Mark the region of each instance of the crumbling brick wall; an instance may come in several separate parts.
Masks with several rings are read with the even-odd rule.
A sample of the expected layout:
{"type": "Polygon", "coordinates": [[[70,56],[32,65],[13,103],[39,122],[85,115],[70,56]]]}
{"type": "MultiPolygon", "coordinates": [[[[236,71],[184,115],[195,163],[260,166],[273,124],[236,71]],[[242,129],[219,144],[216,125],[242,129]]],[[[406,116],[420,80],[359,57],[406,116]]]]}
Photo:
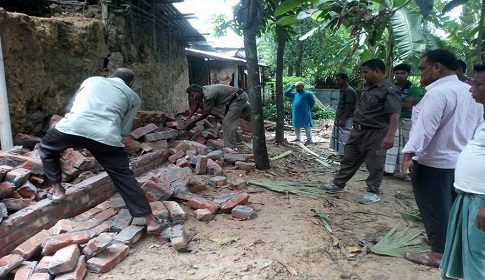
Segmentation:
{"type": "Polygon", "coordinates": [[[4,58],[9,105],[13,134],[20,133],[42,135],[50,116],[54,114],[64,115],[66,107],[80,84],[87,77],[95,75],[107,76],[111,71],[120,66],[132,68],[136,74],[134,89],[142,98],[142,109],[163,111],[172,114],[186,110],[188,106],[187,97],[184,93],[188,83],[187,61],[182,43],[172,38],[160,28],[155,36],[146,31],[148,24],[125,15],[111,15],[106,30],[101,20],[76,17],[61,17],[45,18],[31,17],[23,14],[6,12],[0,8],[0,32],[4,58]]]}

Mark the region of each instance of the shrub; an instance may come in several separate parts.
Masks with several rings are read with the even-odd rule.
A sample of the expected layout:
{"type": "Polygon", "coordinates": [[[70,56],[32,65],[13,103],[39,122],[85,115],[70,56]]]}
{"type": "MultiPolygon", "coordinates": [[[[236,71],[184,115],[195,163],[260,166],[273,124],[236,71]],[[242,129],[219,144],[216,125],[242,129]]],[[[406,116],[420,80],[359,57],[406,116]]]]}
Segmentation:
{"type": "MultiPolygon", "coordinates": [[[[312,118],[315,120],[333,119],[335,116],[335,112],[330,106],[324,105],[315,104],[311,112],[312,114],[312,118]]],[[[277,111],[276,104],[274,100],[267,100],[263,105],[263,115],[265,119],[272,121],[276,121],[277,111]]],[[[285,120],[289,122],[291,121],[291,113],[292,109],[291,108],[292,104],[290,100],[285,100],[284,103],[285,120]]]]}

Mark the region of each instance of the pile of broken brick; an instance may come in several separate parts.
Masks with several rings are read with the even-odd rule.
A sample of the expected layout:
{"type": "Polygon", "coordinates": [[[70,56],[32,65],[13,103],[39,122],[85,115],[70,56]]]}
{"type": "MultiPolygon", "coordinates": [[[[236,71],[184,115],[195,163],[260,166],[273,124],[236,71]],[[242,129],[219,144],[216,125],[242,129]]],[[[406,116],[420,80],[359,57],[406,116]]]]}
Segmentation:
{"type": "MultiPolygon", "coordinates": [[[[209,221],[220,212],[232,215],[233,219],[242,220],[256,218],[255,208],[250,207],[249,194],[244,190],[248,184],[243,175],[255,168],[252,154],[233,154],[225,152],[219,139],[207,139],[203,141],[199,132],[212,129],[208,127],[198,131],[189,131],[190,134],[198,135],[196,139],[181,139],[177,136],[169,139],[160,139],[160,132],[169,131],[176,121],[169,121],[165,125],[148,123],[134,129],[131,149],[137,141],[141,146],[131,151],[138,154],[148,152],[146,149],[165,149],[167,153],[167,162],[159,168],[151,170],[136,178],[151,204],[154,215],[169,225],[159,237],[178,251],[186,250],[188,246],[188,235],[184,229],[183,224],[188,217],[183,209],[193,208],[193,217],[200,221],[209,221]],[[205,188],[217,188],[220,194],[212,199],[201,196],[205,188]]],[[[43,230],[20,245],[10,254],[0,259],[0,278],[7,276],[13,279],[82,279],[87,271],[99,273],[107,272],[127,256],[130,248],[144,234],[146,221],[142,218],[132,218],[119,194],[115,194],[112,198],[73,218],[60,220],[52,228],[43,230]]],[[[37,175],[40,170],[35,156],[27,161],[25,157],[29,158],[36,152],[34,151],[20,155],[10,155],[4,158],[14,158],[23,162],[22,167],[16,166],[5,174],[5,180],[14,187],[14,193],[31,180],[37,178],[36,184],[42,184],[41,176],[37,175]],[[21,168],[30,171],[29,175],[23,174],[21,180],[18,172],[10,173],[21,168]]],[[[79,174],[89,172],[85,167],[95,168],[87,151],[70,150],[62,157],[69,166],[78,170],[79,174]]],[[[195,124],[200,127],[207,122],[195,124]]],[[[186,135],[179,131],[177,135],[186,135]]]]}
{"type": "MultiPolygon", "coordinates": [[[[250,170],[256,168],[251,156],[240,154],[229,155],[224,153],[221,137],[220,127],[215,118],[209,118],[196,123],[194,127],[189,130],[185,129],[183,113],[174,118],[168,116],[164,113],[155,111],[139,111],[136,116],[130,138],[126,138],[125,149],[135,158],[140,155],[155,150],[166,150],[167,161],[182,167],[193,165],[197,174],[209,174],[222,175],[222,166],[227,162],[241,169],[250,170]]],[[[6,152],[0,151],[0,222],[11,214],[47,197],[48,191],[39,154],[38,145],[41,139],[35,136],[21,134],[17,134],[14,141],[17,146],[6,152]]],[[[63,184],[66,189],[77,183],[97,174],[101,169],[87,149],[67,149],[61,156],[60,160],[62,171],[63,184]]],[[[249,132],[250,124],[240,118],[239,131],[243,139],[250,140],[251,136],[249,132]]],[[[62,117],[55,114],[51,119],[50,126],[54,126],[62,117]]]]}

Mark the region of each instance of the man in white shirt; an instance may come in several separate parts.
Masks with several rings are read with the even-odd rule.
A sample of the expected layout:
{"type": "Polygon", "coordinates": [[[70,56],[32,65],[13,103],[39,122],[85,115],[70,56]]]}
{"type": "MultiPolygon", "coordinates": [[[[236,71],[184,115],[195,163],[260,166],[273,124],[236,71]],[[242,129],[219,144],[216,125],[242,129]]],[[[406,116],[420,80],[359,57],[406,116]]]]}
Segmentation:
{"type": "Polygon", "coordinates": [[[69,148],[75,147],[86,148],[106,171],[124,200],[128,209],[133,217],[145,217],[147,222],[147,233],[160,233],[167,226],[161,224],[153,214],[148,201],[129,167],[129,160],[122,141],[122,136],[128,136],[132,128],[133,120],[140,105],[140,97],[130,88],[134,79],[134,73],[128,68],[119,68],[114,71],[111,78],[97,77],[90,77],[83,82],[78,90],[69,113],[53,128],[49,129],[42,139],[40,146],[41,157],[46,175],[52,186],[48,197],[55,202],[61,202],[66,199],[65,191],[61,183],[60,153],[69,148]]]}
{"type": "Polygon", "coordinates": [[[473,135],[474,130],[482,123],[483,107],[474,101],[469,92],[470,86],[460,81],[454,72],[458,67],[458,62],[454,55],[446,50],[438,49],[426,52],[422,57],[419,66],[422,85],[426,86],[426,93],[422,100],[414,107],[412,117],[413,122],[410,137],[402,151],[404,155],[402,166],[402,171],[405,176],[409,173],[412,180],[414,194],[431,247],[431,251],[405,254],[405,258],[416,263],[437,267],[440,263],[444,249],[449,212],[456,196],[453,188],[455,167],[458,155],[473,135]]]}
{"type": "MultiPolygon", "coordinates": [[[[455,170],[455,179],[454,186],[457,193],[457,197],[450,212],[445,249],[440,268],[442,278],[463,279],[485,279],[485,182],[484,178],[485,170],[485,123],[481,124],[476,130],[473,138],[459,155],[455,170]]],[[[485,104],[485,64],[474,66],[475,74],[470,92],[477,103],[485,104]]]]}

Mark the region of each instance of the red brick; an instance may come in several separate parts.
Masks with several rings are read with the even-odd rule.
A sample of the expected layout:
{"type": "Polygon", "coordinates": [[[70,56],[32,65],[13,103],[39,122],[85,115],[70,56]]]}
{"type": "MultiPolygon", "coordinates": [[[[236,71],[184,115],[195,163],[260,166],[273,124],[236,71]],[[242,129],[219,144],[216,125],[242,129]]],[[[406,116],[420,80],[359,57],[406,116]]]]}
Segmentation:
{"type": "Polygon", "coordinates": [[[38,191],[36,187],[31,183],[28,180],[27,182],[23,184],[20,188],[17,189],[17,191],[23,198],[27,198],[32,200],[35,199],[38,191]]]}
{"type": "Polygon", "coordinates": [[[107,230],[111,227],[112,221],[109,220],[102,223],[91,229],[92,235],[92,236],[96,236],[104,232],[109,231],[107,230]]]}
{"type": "Polygon", "coordinates": [[[109,227],[109,232],[114,232],[114,233],[122,231],[124,229],[130,225],[132,220],[131,215],[130,218],[123,217],[119,215],[116,215],[115,218],[111,224],[110,229],[109,227]]]}
{"type": "Polygon", "coordinates": [[[211,213],[212,214],[216,214],[219,210],[219,206],[216,204],[208,200],[201,197],[194,197],[188,201],[188,206],[195,209],[208,209],[211,213]]]}
{"type": "Polygon", "coordinates": [[[34,275],[33,273],[29,279],[30,280],[51,280],[51,275],[48,273],[34,273],[34,275]]]}
{"type": "Polygon", "coordinates": [[[30,277],[34,272],[35,267],[37,264],[37,262],[24,261],[15,274],[14,280],[26,280],[30,278],[30,277]]]}
{"type": "Polygon", "coordinates": [[[21,265],[24,260],[20,255],[14,254],[10,254],[1,258],[0,259],[0,279],[1,279],[6,276],[9,272],[21,265]]]}
{"type": "Polygon", "coordinates": [[[44,171],[42,163],[40,160],[36,160],[32,159],[25,162],[20,166],[22,168],[30,171],[32,176],[34,174],[39,175],[44,175],[45,172],[44,171]]]}
{"type": "Polygon", "coordinates": [[[220,176],[224,174],[224,172],[221,166],[214,161],[215,160],[209,159],[208,162],[208,169],[207,173],[211,175],[220,176]]]}
{"type": "Polygon", "coordinates": [[[164,220],[168,220],[169,218],[169,212],[161,201],[153,201],[155,202],[150,202],[150,205],[152,210],[152,214],[160,219],[164,220]]]}
{"type": "Polygon", "coordinates": [[[46,238],[42,244],[42,255],[51,255],[59,249],[72,244],[79,244],[86,243],[90,239],[91,235],[90,230],[81,231],[66,233],[46,238]]]}
{"type": "Polygon", "coordinates": [[[76,267],[80,254],[79,246],[76,243],[71,245],[67,246],[60,249],[55,253],[49,265],[48,269],[49,273],[56,275],[64,273],[71,272],[76,267]]]}
{"type": "Polygon", "coordinates": [[[114,209],[110,208],[102,212],[95,215],[94,218],[102,222],[105,222],[103,221],[107,220],[115,215],[116,215],[116,211],[114,209]]]}
{"type": "Polygon", "coordinates": [[[91,160],[87,158],[82,154],[78,151],[71,148],[70,148],[66,150],[65,150],[63,154],[62,153],[61,158],[67,161],[71,166],[80,170],[87,170],[87,168],[91,165],[89,161],[91,160]]]}
{"type": "Polygon", "coordinates": [[[152,142],[144,143],[149,146],[153,149],[155,150],[159,150],[166,149],[168,147],[167,140],[160,140],[152,142]]]}
{"type": "Polygon", "coordinates": [[[176,128],[174,129],[180,130],[185,128],[185,125],[183,121],[173,121],[169,122],[166,122],[166,127],[172,128],[176,128]]]}
{"type": "Polygon", "coordinates": [[[188,237],[184,230],[182,225],[176,225],[171,228],[170,233],[170,239],[172,247],[176,250],[182,250],[186,248],[187,248],[188,238],[188,237]]]}
{"type": "Polygon", "coordinates": [[[240,220],[244,220],[256,218],[258,216],[257,215],[253,208],[246,206],[242,205],[238,205],[234,207],[231,212],[233,218],[240,220]]]}
{"type": "Polygon", "coordinates": [[[67,161],[61,158],[59,162],[61,167],[62,173],[66,176],[65,179],[68,180],[73,179],[78,177],[81,172],[80,170],[74,167],[67,161]]]}
{"type": "Polygon", "coordinates": [[[140,187],[145,191],[145,195],[150,202],[157,201],[165,200],[171,197],[173,193],[173,189],[168,186],[160,180],[156,178],[152,178],[140,187]]]}
{"type": "Polygon", "coordinates": [[[6,198],[2,200],[2,202],[9,211],[15,211],[20,210],[27,207],[33,203],[35,202],[31,199],[23,198],[18,199],[14,198],[6,198]]]}
{"type": "Polygon", "coordinates": [[[231,213],[231,211],[235,206],[244,204],[248,202],[249,198],[250,197],[248,193],[244,192],[240,192],[242,193],[239,193],[231,199],[224,204],[221,208],[222,212],[227,213],[231,213]]]}
{"type": "Polygon", "coordinates": [[[117,196],[112,198],[109,200],[109,203],[112,209],[113,209],[116,211],[118,211],[122,209],[126,209],[126,204],[122,197],[121,196],[117,196]]]}
{"type": "Polygon", "coordinates": [[[127,137],[126,136],[123,140],[123,144],[125,145],[124,149],[130,154],[135,155],[139,154],[138,153],[142,148],[141,143],[140,143],[137,141],[127,137]]]}
{"type": "Polygon", "coordinates": [[[84,277],[87,271],[85,258],[86,257],[81,255],[78,259],[76,266],[72,272],[64,273],[66,274],[59,275],[54,279],[57,280],[82,280],[84,277]]]}
{"type": "Polygon", "coordinates": [[[221,206],[223,205],[231,199],[235,197],[236,194],[232,193],[224,193],[220,194],[215,197],[214,198],[213,202],[218,205],[221,206]]]}
{"type": "Polygon", "coordinates": [[[190,161],[186,158],[181,158],[176,161],[176,165],[183,168],[184,167],[188,167],[190,165],[190,161]]]}
{"type": "Polygon", "coordinates": [[[230,188],[234,190],[240,190],[244,188],[248,185],[248,182],[246,180],[242,179],[237,179],[230,183],[230,188]]]}
{"type": "Polygon", "coordinates": [[[191,148],[185,141],[181,141],[183,142],[180,142],[174,146],[170,146],[171,148],[175,148],[178,151],[183,151],[185,153],[191,148]]]}
{"type": "Polygon", "coordinates": [[[0,199],[9,196],[13,191],[14,193],[15,187],[12,183],[8,182],[0,182],[0,199]]]}
{"type": "Polygon", "coordinates": [[[0,181],[3,181],[5,177],[5,175],[9,172],[14,169],[13,167],[6,165],[0,165],[0,181]]]}
{"type": "Polygon", "coordinates": [[[95,208],[97,208],[101,210],[102,211],[104,211],[110,208],[111,207],[109,203],[109,201],[103,201],[103,202],[95,206],[95,208]]]}
{"type": "Polygon", "coordinates": [[[7,173],[4,180],[12,183],[17,187],[19,187],[25,183],[28,179],[31,173],[31,171],[23,168],[17,168],[13,170],[12,170],[7,173]]]}
{"type": "Polygon", "coordinates": [[[55,225],[52,230],[52,234],[55,235],[56,235],[72,231],[73,227],[72,224],[72,220],[68,219],[60,219],[55,225]]]}
{"type": "Polygon", "coordinates": [[[207,172],[208,162],[208,158],[203,156],[198,158],[195,170],[195,174],[200,175],[206,174],[207,172]]]}
{"type": "Polygon", "coordinates": [[[243,162],[237,161],[239,162],[235,162],[235,166],[239,169],[246,170],[254,170],[256,168],[256,164],[252,162],[243,162]]]}
{"type": "Polygon", "coordinates": [[[73,218],[74,221],[81,222],[85,221],[90,218],[92,218],[92,217],[102,211],[101,210],[101,209],[96,208],[92,208],[78,215],[73,218]]]}
{"type": "Polygon", "coordinates": [[[26,241],[21,244],[11,252],[14,254],[17,254],[21,256],[26,259],[28,259],[37,254],[40,250],[42,242],[47,238],[50,237],[50,233],[46,230],[41,230],[40,232],[31,237],[26,241]]]}
{"type": "Polygon", "coordinates": [[[34,272],[37,273],[48,273],[48,268],[51,261],[53,257],[51,256],[44,256],[38,263],[35,268],[34,272]]]}
{"type": "Polygon", "coordinates": [[[156,124],[152,123],[134,130],[129,134],[136,140],[137,140],[147,134],[155,131],[158,130],[158,126],[156,124]]]}
{"type": "Polygon", "coordinates": [[[88,259],[92,257],[106,249],[111,243],[113,239],[114,234],[112,233],[101,233],[98,237],[91,239],[84,248],[82,252],[86,257],[88,259]]]}
{"type": "Polygon", "coordinates": [[[126,245],[131,246],[135,243],[141,238],[144,228],[145,227],[133,226],[135,225],[130,225],[114,236],[113,241],[113,243],[121,243],[126,245]]]}
{"type": "Polygon", "coordinates": [[[209,179],[208,184],[212,186],[222,186],[227,184],[227,178],[223,176],[216,176],[209,179]]]}
{"type": "Polygon", "coordinates": [[[163,201],[163,205],[166,207],[169,212],[169,216],[171,220],[175,223],[183,223],[185,219],[186,215],[185,213],[178,203],[174,201],[163,201]]]}
{"type": "Polygon", "coordinates": [[[207,221],[212,220],[214,216],[211,212],[210,210],[206,209],[198,209],[194,211],[194,216],[197,220],[202,221],[207,221]]]}
{"type": "Polygon", "coordinates": [[[88,271],[98,273],[103,273],[107,272],[113,268],[117,264],[123,260],[129,253],[129,246],[122,244],[112,244],[104,251],[92,258],[87,261],[87,267],[88,271]]]}
{"type": "Polygon", "coordinates": [[[181,150],[179,151],[178,151],[174,154],[169,157],[168,160],[171,163],[175,163],[176,161],[177,160],[183,157],[185,153],[185,152],[181,150]]]}

